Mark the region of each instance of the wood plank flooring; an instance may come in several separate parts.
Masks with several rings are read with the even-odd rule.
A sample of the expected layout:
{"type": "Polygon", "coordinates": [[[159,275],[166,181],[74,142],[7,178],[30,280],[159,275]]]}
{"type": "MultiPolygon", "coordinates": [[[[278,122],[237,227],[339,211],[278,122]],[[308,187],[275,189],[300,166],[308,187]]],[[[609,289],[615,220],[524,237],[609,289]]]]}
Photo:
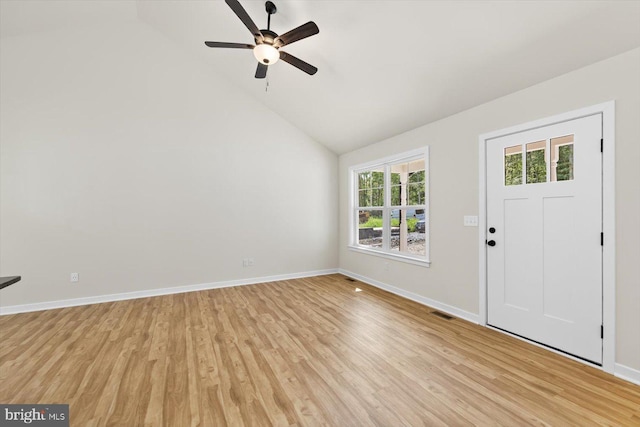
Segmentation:
{"type": "Polygon", "coordinates": [[[458,319],[447,320],[433,314],[431,309],[337,274],[326,276],[6,316],[0,317],[0,403],[69,403],[71,426],[237,426],[246,425],[410,426],[523,425],[582,426],[597,425],[640,426],[640,388],[597,370],[483,327],[458,319]]]}

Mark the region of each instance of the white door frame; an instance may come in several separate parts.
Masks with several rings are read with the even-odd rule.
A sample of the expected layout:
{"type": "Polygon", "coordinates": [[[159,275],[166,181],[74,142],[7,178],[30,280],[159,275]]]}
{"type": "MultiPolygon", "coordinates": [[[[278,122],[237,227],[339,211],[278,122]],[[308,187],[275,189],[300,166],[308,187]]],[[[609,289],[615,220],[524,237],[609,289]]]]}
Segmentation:
{"type": "Polygon", "coordinates": [[[603,276],[603,358],[602,369],[606,372],[614,374],[615,361],[615,212],[615,100],[604,103],[545,118],[507,128],[479,135],[479,236],[478,240],[479,256],[479,323],[487,327],[487,249],[486,245],[487,221],[486,209],[487,205],[486,194],[486,144],[489,140],[520,132],[597,114],[602,114],[603,156],[602,172],[603,193],[602,197],[603,209],[603,229],[604,235],[602,272],[603,276]]]}

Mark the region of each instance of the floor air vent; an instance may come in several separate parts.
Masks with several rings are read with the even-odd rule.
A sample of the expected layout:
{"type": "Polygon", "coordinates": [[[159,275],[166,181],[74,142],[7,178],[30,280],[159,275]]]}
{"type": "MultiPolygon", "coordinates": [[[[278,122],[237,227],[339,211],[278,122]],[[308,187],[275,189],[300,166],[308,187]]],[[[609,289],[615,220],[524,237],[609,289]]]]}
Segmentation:
{"type": "Polygon", "coordinates": [[[430,313],[436,316],[440,317],[446,320],[450,320],[454,318],[454,317],[444,313],[436,311],[434,311],[430,313]]]}

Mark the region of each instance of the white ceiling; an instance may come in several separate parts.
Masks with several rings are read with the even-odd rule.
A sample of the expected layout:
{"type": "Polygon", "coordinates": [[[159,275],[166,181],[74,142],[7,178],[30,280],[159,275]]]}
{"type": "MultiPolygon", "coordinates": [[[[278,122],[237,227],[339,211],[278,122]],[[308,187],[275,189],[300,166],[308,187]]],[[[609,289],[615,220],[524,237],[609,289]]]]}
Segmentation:
{"type": "MultiPolygon", "coordinates": [[[[282,49],[320,68],[316,76],[310,76],[281,61],[269,68],[269,89],[265,91],[266,81],[254,79],[256,63],[250,50],[212,49],[204,45],[204,40],[253,43],[251,34],[222,0],[99,1],[95,0],[62,1],[2,0],[1,37],[79,26],[102,24],[115,20],[141,20],[210,66],[212,79],[223,79],[245,91],[316,140],[337,153],[344,153],[437,120],[584,66],[640,46],[640,1],[366,1],[322,0],[308,1],[274,0],[279,12],[272,17],[272,30],[283,33],[312,19],[320,27],[320,33],[282,49]]],[[[260,29],[266,27],[265,1],[239,0],[260,29]]]]}

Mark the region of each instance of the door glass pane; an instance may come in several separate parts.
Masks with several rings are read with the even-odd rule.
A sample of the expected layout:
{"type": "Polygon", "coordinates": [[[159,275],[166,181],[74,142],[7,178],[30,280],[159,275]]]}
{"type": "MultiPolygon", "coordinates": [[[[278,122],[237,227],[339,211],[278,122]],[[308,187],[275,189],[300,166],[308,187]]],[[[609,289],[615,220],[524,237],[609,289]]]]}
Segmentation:
{"type": "Polygon", "coordinates": [[[522,184],[522,148],[521,144],[516,146],[508,147],[504,148],[504,164],[505,184],[506,186],[522,184]]]}
{"type": "Polygon", "coordinates": [[[382,248],[383,210],[358,210],[358,244],[372,248],[382,248]]]}
{"type": "Polygon", "coordinates": [[[547,181],[547,167],[545,151],[546,153],[546,140],[526,144],[526,183],[543,183],[547,181]]]}
{"type": "Polygon", "coordinates": [[[574,178],[573,151],[574,135],[569,135],[561,137],[550,139],[551,161],[551,181],[566,181],[575,179],[574,178]]]}

